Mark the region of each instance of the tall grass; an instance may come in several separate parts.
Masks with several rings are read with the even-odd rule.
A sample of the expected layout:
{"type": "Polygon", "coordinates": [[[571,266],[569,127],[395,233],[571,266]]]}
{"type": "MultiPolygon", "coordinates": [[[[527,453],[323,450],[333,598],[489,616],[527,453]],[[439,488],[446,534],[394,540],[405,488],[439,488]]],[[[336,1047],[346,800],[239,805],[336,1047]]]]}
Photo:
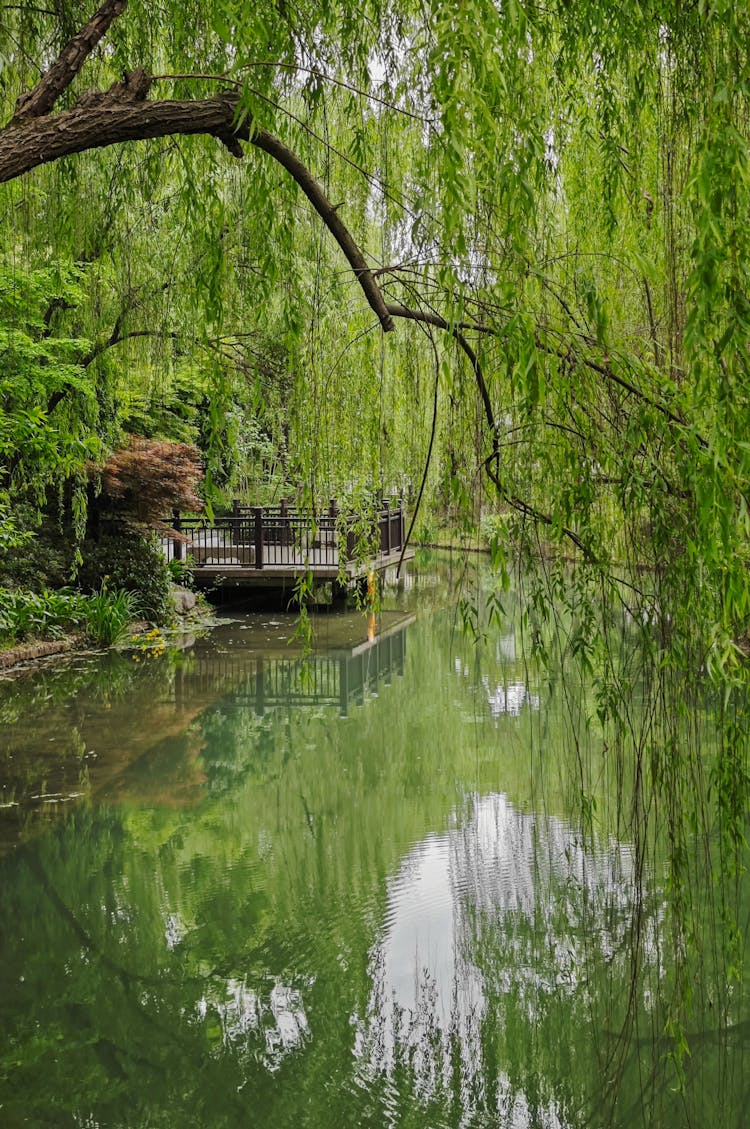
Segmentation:
{"type": "Polygon", "coordinates": [[[108,591],[104,583],[98,592],[88,595],[68,589],[55,591],[44,589],[39,592],[17,589],[0,588],[0,646],[8,647],[20,642],[44,639],[57,639],[84,629],[89,640],[102,645],[112,645],[124,640],[128,626],[139,613],[139,605],[135,594],[122,590],[108,591]]]}
{"type": "Polygon", "coordinates": [[[104,582],[99,591],[87,598],[85,606],[86,626],[89,637],[94,641],[103,645],[114,645],[124,640],[128,633],[128,627],[139,613],[139,604],[135,594],[123,589],[108,591],[104,582]]]}

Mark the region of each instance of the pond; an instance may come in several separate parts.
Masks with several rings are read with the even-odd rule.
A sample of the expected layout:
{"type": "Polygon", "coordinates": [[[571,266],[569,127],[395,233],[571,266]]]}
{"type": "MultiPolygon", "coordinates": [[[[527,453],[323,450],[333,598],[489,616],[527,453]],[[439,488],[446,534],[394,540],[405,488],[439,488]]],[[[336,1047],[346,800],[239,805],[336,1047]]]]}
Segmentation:
{"type": "Polygon", "coordinates": [[[715,987],[704,982],[689,1014],[688,1053],[668,1023],[677,986],[669,884],[659,853],[624,835],[618,788],[598,769],[593,818],[580,822],[580,761],[602,758],[602,736],[591,723],[586,682],[572,668],[553,678],[532,661],[508,596],[506,622],[478,640],[467,636],[456,609],[462,569],[434,560],[423,564],[404,591],[387,590],[378,617],[339,611],[315,617],[312,650],[305,655],[289,614],[228,612],[211,632],[182,646],[80,657],[0,686],[0,1031],[0,1124],[6,1126],[500,1127],[559,1129],[644,1125],[743,1125],[750,1111],[745,1054],[750,1016],[739,986],[729,1001],[718,956],[715,987]]]}

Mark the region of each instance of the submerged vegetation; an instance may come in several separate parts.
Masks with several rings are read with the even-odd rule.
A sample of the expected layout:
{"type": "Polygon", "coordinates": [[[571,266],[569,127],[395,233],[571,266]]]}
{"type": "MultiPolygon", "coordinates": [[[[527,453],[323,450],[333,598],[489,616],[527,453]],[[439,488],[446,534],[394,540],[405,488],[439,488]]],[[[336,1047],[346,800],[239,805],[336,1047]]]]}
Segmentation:
{"type": "MultiPolygon", "coordinates": [[[[89,19],[67,0],[47,8],[24,1],[0,6],[0,578],[0,632],[19,637],[35,624],[54,634],[66,608],[91,625],[95,600],[103,600],[101,631],[116,633],[115,596],[88,598],[57,591],[72,584],[95,594],[107,575],[156,623],[164,619],[169,571],[149,533],[176,508],[294,499],[314,511],[336,497],[357,511],[377,492],[406,494],[422,542],[446,520],[469,539],[487,538],[494,577],[489,600],[467,584],[460,591],[464,622],[477,642],[504,622],[510,580],[517,577],[531,654],[566,685],[571,658],[591,683],[593,710],[570,694],[568,708],[599,740],[595,754],[577,749],[571,781],[582,829],[597,827],[597,783],[603,774],[618,782],[617,831],[634,842],[639,872],[665,851],[673,957],[665,1027],[680,1077],[695,994],[708,991],[725,1027],[731,1025],[744,962],[745,870],[747,864],[750,586],[750,11],[727,0],[551,3],[376,0],[252,8],[236,0],[181,5],[106,0],[89,19]]],[[[647,937],[636,930],[631,938],[634,967],[645,959],[647,937]]]]}

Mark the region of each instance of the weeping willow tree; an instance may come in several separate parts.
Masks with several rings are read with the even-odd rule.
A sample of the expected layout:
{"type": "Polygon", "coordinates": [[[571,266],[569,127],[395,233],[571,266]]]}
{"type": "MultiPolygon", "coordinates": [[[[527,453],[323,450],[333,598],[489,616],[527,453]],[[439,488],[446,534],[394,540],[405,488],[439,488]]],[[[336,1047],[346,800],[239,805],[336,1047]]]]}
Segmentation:
{"type": "MultiPolygon", "coordinates": [[[[37,428],[55,465],[56,439],[84,420],[106,441],[106,390],[114,369],[121,389],[134,373],[200,373],[209,427],[226,445],[239,440],[226,429],[243,371],[257,393],[247,410],[261,412],[268,398],[253,372],[253,342],[271,337],[284,350],[286,473],[318,493],[371,481],[421,480],[432,455],[434,481],[469,505],[480,484],[495,512],[495,562],[502,573],[511,545],[538,568],[527,581],[530,618],[567,604],[562,646],[592,672],[609,756],[637,767],[626,803],[628,826],[646,848],[654,821],[667,827],[682,1003],[690,996],[691,906],[703,895],[692,862],[696,843],[724,879],[716,903],[728,940],[722,968],[730,980],[742,965],[738,902],[748,802],[746,634],[750,620],[748,477],[750,471],[748,95],[750,16],[742,5],[583,1],[577,5],[466,0],[461,3],[272,4],[252,10],[237,2],[150,5],[109,0],[85,23],[66,1],[49,10],[22,2],[0,6],[3,126],[0,137],[3,268],[19,275],[55,261],[79,272],[75,302],[54,284],[26,328],[27,352],[55,334],[84,344],[35,409],[4,386],[0,436],[37,428]],[[635,719],[632,682],[610,656],[615,609],[635,624],[645,661],[635,719]]],[[[590,817],[593,768],[581,768],[581,804],[590,817]]],[[[16,473],[9,438],[3,448],[5,492],[16,473]]],[[[37,354],[42,383],[51,366],[37,354]]]]}

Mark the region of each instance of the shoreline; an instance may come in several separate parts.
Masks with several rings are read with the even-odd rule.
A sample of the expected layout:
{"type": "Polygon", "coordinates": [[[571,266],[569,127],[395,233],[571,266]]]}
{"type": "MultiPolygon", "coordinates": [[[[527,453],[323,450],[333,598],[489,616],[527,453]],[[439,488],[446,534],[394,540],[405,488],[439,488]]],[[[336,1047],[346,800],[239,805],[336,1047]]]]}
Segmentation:
{"type": "MultiPolygon", "coordinates": [[[[111,650],[126,651],[137,646],[139,641],[154,627],[150,622],[136,620],[130,627],[130,639],[126,642],[109,646],[95,643],[80,634],[68,635],[56,640],[38,640],[19,644],[0,652],[0,681],[16,679],[39,669],[46,660],[52,661],[81,655],[103,653],[111,650]]],[[[177,617],[172,625],[158,628],[160,635],[171,642],[177,637],[192,635],[195,631],[210,630],[217,622],[212,609],[197,614],[191,613],[177,617]]]]}
{"type": "Polygon", "coordinates": [[[73,635],[54,640],[39,640],[19,644],[0,652],[0,676],[11,674],[20,673],[19,669],[38,660],[58,657],[79,651],[85,651],[89,649],[85,644],[85,638],[80,635],[73,635]]]}

